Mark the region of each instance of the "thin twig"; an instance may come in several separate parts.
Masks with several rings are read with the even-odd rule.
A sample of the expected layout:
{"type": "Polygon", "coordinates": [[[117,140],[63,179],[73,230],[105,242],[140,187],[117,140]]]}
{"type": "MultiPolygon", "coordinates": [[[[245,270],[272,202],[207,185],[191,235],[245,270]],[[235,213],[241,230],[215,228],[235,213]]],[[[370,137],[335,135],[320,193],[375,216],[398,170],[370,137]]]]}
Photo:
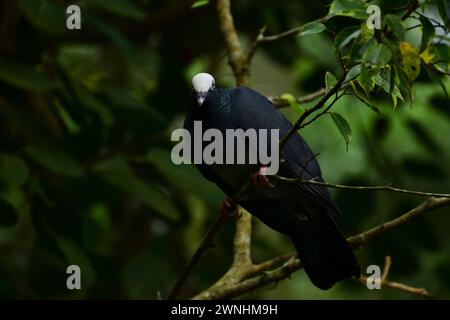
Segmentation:
{"type": "MultiPolygon", "coordinates": [[[[310,94],[300,97],[299,96],[296,100],[297,103],[302,104],[310,102],[325,95],[326,91],[326,89],[322,88],[310,94]]],[[[270,101],[274,104],[275,107],[280,108],[288,107],[291,104],[287,100],[277,96],[273,97],[268,97],[270,101]]]]}
{"type": "MultiPolygon", "coordinates": [[[[428,298],[433,298],[433,296],[424,288],[418,288],[406,285],[401,283],[389,281],[383,281],[381,285],[382,287],[386,287],[399,290],[402,291],[412,294],[428,298]]],[[[363,276],[358,279],[358,282],[362,284],[362,285],[366,285],[368,277],[363,276]]]]}
{"type": "Polygon", "coordinates": [[[318,119],[320,117],[327,113],[331,108],[342,96],[346,94],[346,91],[345,91],[339,95],[336,95],[332,102],[321,112],[315,115],[312,119],[308,121],[303,123],[300,127],[300,129],[301,129],[312,123],[318,119]]]}
{"type": "Polygon", "coordinates": [[[282,181],[291,183],[306,184],[311,184],[324,186],[332,188],[340,189],[344,189],[364,191],[387,191],[408,194],[429,197],[433,197],[450,198],[450,194],[443,193],[439,193],[416,191],[410,190],[397,188],[390,185],[378,186],[351,186],[347,185],[335,184],[314,180],[304,180],[300,178],[288,178],[276,175],[271,176],[271,178],[282,181]]]}
{"type": "Polygon", "coordinates": [[[390,256],[386,256],[382,275],[381,276],[381,281],[382,283],[386,281],[390,271],[390,268],[392,264],[392,260],[390,256]]]}
{"type": "MultiPolygon", "coordinates": [[[[295,27],[274,35],[266,36],[264,34],[268,26],[263,26],[260,30],[257,36],[251,45],[249,50],[247,54],[248,59],[250,60],[254,54],[257,48],[260,43],[277,41],[281,39],[295,36],[299,34],[303,26],[299,26],[295,27]]],[[[319,18],[311,22],[323,22],[327,20],[327,16],[319,18]]]]}
{"type": "Polygon", "coordinates": [[[300,178],[303,177],[303,174],[305,170],[306,170],[308,166],[311,162],[312,161],[317,158],[318,155],[320,155],[320,153],[317,153],[315,154],[307,160],[303,166],[303,167],[299,175],[300,178]]]}
{"type": "MultiPolygon", "coordinates": [[[[385,287],[395,289],[406,292],[412,294],[428,298],[434,298],[425,288],[418,288],[406,285],[401,283],[389,281],[387,280],[392,262],[391,256],[386,256],[383,271],[381,276],[380,283],[381,288],[385,287]]],[[[362,276],[357,280],[361,285],[367,286],[368,277],[362,276]]]]}
{"type": "Polygon", "coordinates": [[[283,38],[289,37],[297,35],[300,31],[302,27],[303,26],[298,26],[277,34],[269,36],[263,36],[258,42],[262,43],[263,42],[270,42],[279,40],[283,38]]]}
{"type": "Polygon", "coordinates": [[[347,73],[345,71],[342,76],[336,83],[320,100],[314,107],[305,110],[303,114],[299,118],[296,122],[280,141],[280,146],[279,150],[281,152],[287,142],[297,130],[299,130],[303,122],[309,115],[322,108],[331,96],[333,96],[341,87],[345,79],[347,73]]]}
{"type": "Polygon", "coordinates": [[[221,229],[224,224],[224,219],[219,215],[216,219],[214,223],[207,232],[205,236],[189,262],[185,267],[182,273],[171,291],[168,296],[168,300],[172,300],[176,298],[179,294],[187,279],[189,275],[195,266],[206,251],[214,246],[214,237],[217,232],[221,229]]]}

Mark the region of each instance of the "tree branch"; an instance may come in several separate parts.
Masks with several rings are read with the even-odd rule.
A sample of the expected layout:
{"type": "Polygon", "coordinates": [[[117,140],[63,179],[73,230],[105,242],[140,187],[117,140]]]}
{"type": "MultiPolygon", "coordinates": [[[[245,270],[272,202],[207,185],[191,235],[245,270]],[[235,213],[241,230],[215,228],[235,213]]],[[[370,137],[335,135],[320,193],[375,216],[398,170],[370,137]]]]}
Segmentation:
{"type": "Polygon", "coordinates": [[[339,189],[355,190],[364,191],[388,191],[392,192],[408,194],[420,196],[433,197],[450,198],[450,194],[442,193],[437,193],[416,191],[397,188],[390,185],[380,186],[351,186],[338,184],[334,184],[321,181],[313,180],[304,180],[300,178],[288,178],[276,175],[271,176],[271,178],[277,180],[291,183],[319,185],[339,189]]]}
{"type": "Polygon", "coordinates": [[[235,28],[230,6],[230,0],[217,0],[217,10],[219,18],[220,27],[226,43],[229,63],[233,71],[238,86],[248,86],[250,82],[249,63],[249,59],[243,51],[235,28]]]}
{"type": "Polygon", "coordinates": [[[382,283],[386,281],[390,271],[390,268],[392,264],[392,260],[390,256],[386,256],[382,275],[381,276],[381,281],[382,283]]]}
{"type": "MultiPolygon", "coordinates": [[[[246,277],[247,271],[253,268],[251,257],[251,231],[252,227],[250,214],[242,208],[238,208],[241,214],[236,223],[236,229],[234,241],[234,257],[232,266],[209,290],[216,290],[228,285],[239,282],[246,277]]],[[[250,80],[250,59],[243,51],[234,24],[231,12],[229,0],[217,0],[217,9],[221,30],[224,36],[227,49],[229,63],[235,76],[237,85],[242,86],[249,86],[250,80]]],[[[240,199],[245,196],[251,184],[247,183],[231,198],[236,202],[240,199]]]]}
{"type": "MultiPolygon", "coordinates": [[[[298,270],[302,267],[301,261],[297,260],[295,252],[265,262],[255,266],[263,266],[268,268],[266,269],[252,267],[242,273],[247,274],[247,278],[241,281],[233,283],[223,283],[222,287],[215,286],[208,289],[193,298],[194,299],[231,299],[245,293],[256,289],[268,284],[280,281],[286,279],[294,272],[298,270]],[[268,269],[284,261],[286,261],[282,266],[272,270],[268,269]],[[263,272],[263,274],[255,276],[254,269],[257,272],[263,272]]],[[[428,212],[441,207],[450,205],[450,198],[429,198],[418,206],[399,217],[379,225],[360,234],[347,238],[351,247],[356,250],[373,239],[380,236],[385,233],[399,227],[416,218],[428,212]]],[[[398,288],[400,287],[404,288],[408,286],[396,283],[385,283],[386,286],[398,288]]]]}
{"type": "MultiPolygon", "coordinates": [[[[428,298],[434,298],[425,288],[418,288],[406,285],[401,283],[389,281],[387,279],[390,269],[392,261],[390,256],[385,256],[385,263],[382,274],[380,284],[382,288],[386,287],[389,288],[396,289],[412,294],[428,298]]],[[[361,276],[357,281],[363,285],[367,286],[368,277],[361,276]]]]}
{"type": "MultiPolygon", "coordinates": [[[[323,88],[320,89],[310,94],[300,97],[299,96],[296,100],[297,103],[302,104],[310,102],[326,94],[326,90],[323,88]]],[[[288,107],[290,105],[288,101],[287,100],[277,96],[273,97],[268,97],[270,101],[274,104],[275,107],[280,108],[288,107]]]]}
{"type": "MultiPolygon", "coordinates": [[[[301,30],[303,26],[299,26],[295,27],[274,35],[269,36],[265,36],[264,34],[267,28],[267,26],[265,26],[260,29],[258,36],[255,39],[250,47],[250,48],[247,55],[250,60],[252,57],[256,50],[256,49],[260,43],[277,41],[278,40],[289,37],[298,35],[301,30]]],[[[310,22],[321,22],[325,21],[327,18],[326,16],[315,20],[310,22]]]]}
{"type": "Polygon", "coordinates": [[[201,243],[197,249],[189,262],[185,267],[185,268],[171,291],[168,296],[168,300],[172,300],[176,298],[179,294],[187,279],[194,267],[198,262],[203,254],[210,248],[214,247],[214,237],[217,232],[223,227],[224,223],[224,219],[219,215],[214,223],[207,232],[201,243]]]}
{"type": "Polygon", "coordinates": [[[293,36],[297,35],[300,31],[302,27],[303,26],[298,26],[283,32],[281,32],[281,33],[269,36],[264,36],[264,35],[258,39],[257,39],[259,43],[276,41],[281,39],[284,38],[293,36]]]}

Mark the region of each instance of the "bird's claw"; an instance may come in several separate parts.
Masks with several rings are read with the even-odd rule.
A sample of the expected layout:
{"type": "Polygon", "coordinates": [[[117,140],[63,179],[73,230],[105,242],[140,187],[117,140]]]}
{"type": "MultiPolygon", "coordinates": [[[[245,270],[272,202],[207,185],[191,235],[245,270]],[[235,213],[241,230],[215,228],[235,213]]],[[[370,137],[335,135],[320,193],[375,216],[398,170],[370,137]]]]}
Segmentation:
{"type": "Polygon", "coordinates": [[[253,184],[256,185],[260,185],[264,187],[273,187],[273,183],[270,180],[266,175],[267,169],[267,167],[263,166],[262,165],[259,170],[251,175],[251,179],[253,184]]]}
{"type": "Polygon", "coordinates": [[[233,199],[232,198],[227,196],[222,202],[219,207],[219,213],[221,217],[225,219],[230,218],[236,218],[240,217],[237,203],[233,201],[233,199]]]}

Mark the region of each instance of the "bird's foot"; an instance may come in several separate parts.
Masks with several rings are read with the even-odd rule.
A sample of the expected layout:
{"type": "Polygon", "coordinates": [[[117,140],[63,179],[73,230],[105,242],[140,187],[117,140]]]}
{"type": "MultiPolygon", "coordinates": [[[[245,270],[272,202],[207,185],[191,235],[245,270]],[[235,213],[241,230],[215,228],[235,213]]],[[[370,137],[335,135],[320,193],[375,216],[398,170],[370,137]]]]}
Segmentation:
{"type": "Polygon", "coordinates": [[[252,183],[255,185],[260,185],[264,187],[273,187],[273,184],[266,175],[268,168],[267,166],[261,166],[258,171],[252,174],[251,177],[252,183]]]}
{"type": "Polygon", "coordinates": [[[238,212],[238,206],[236,202],[230,197],[227,196],[222,202],[219,207],[219,213],[221,217],[225,219],[230,218],[235,218],[239,217],[238,212]]]}

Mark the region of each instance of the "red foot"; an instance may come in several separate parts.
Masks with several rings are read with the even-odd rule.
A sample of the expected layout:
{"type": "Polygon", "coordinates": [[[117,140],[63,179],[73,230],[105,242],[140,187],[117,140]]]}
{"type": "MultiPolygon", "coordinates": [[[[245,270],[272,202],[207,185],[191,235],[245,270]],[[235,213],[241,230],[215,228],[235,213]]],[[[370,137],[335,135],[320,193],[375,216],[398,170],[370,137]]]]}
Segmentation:
{"type": "Polygon", "coordinates": [[[265,166],[261,166],[259,170],[251,175],[251,179],[253,184],[256,185],[260,185],[264,187],[273,187],[273,185],[272,183],[266,175],[267,169],[267,167],[265,166]]]}
{"type": "Polygon", "coordinates": [[[238,217],[238,208],[237,203],[234,202],[231,198],[227,196],[222,202],[220,205],[219,210],[219,214],[224,218],[234,218],[238,217]]]}

